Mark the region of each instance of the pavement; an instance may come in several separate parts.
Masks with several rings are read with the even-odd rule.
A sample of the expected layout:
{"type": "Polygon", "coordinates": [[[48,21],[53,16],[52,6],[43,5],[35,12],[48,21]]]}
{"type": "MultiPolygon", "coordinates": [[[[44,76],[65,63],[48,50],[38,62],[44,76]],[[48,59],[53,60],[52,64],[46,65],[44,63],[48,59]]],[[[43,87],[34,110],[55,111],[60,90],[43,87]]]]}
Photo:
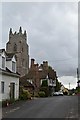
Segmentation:
{"type": "MultiPolygon", "coordinates": [[[[31,101],[29,100],[19,100],[21,101],[17,101],[14,103],[10,104],[7,106],[0,109],[0,112],[1,118],[6,116],[7,114],[15,111],[19,109],[23,106],[24,106],[25,103],[29,101],[31,101]]],[[[31,100],[33,100],[39,99],[35,97],[34,96],[31,100]]]]}

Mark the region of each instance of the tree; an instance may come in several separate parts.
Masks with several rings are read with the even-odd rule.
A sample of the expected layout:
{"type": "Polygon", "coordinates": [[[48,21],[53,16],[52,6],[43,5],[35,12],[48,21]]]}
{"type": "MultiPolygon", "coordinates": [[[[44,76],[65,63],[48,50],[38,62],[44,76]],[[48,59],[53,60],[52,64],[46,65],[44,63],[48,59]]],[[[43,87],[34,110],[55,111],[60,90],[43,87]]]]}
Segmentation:
{"type": "Polygon", "coordinates": [[[56,92],[59,91],[62,85],[61,84],[58,80],[57,78],[56,83],[55,90],[56,92]]]}

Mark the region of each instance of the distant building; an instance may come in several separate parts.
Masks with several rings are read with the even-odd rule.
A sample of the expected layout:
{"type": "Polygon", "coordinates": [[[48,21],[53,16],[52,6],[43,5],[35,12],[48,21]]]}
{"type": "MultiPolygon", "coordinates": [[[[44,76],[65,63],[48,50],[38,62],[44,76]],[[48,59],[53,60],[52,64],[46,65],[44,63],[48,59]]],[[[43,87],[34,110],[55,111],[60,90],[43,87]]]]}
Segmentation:
{"type": "Polygon", "coordinates": [[[19,79],[23,80],[23,78],[26,82],[26,80],[32,84],[33,84],[35,91],[38,92],[42,83],[42,80],[43,82],[46,78],[48,82],[48,86],[51,88],[49,89],[53,89],[53,91],[56,85],[56,80],[57,78],[56,71],[52,70],[54,69],[49,68],[48,63],[47,61],[43,61],[43,64],[39,65],[40,64],[35,64],[35,60],[33,59],[31,59],[31,64],[28,74],[27,74],[19,79]]]}
{"type": "Polygon", "coordinates": [[[8,99],[18,99],[19,97],[19,74],[16,73],[16,62],[15,55],[13,54],[6,54],[5,49],[0,49],[0,101],[8,99]]]}
{"type": "Polygon", "coordinates": [[[27,34],[25,30],[23,34],[22,31],[22,30],[21,26],[18,33],[14,32],[13,34],[11,27],[9,33],[9,40],[6,45],[6,52],[10,54],[15,54],[16,56],[16,62],[17,60],[16,65],[16,69],[18,73],[22,76],[23,76],[28,73],[29,67],[29,50],[28,52],[29,48],[29,47],[27,43],[27,34]]]}

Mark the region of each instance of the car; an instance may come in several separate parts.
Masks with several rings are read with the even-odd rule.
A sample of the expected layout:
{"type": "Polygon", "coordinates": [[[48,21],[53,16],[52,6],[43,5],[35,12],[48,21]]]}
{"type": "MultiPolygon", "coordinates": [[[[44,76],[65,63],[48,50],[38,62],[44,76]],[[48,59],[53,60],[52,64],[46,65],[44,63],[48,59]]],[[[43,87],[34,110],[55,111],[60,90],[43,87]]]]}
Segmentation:
{"type": "Polygon", "coordinates": [[[57,93],[61,96],[63,96],[64,95],[62,91],[60,91],[57,93]]]}
{"type": "Polygon", "coordinates": [[[59,91],[58,92],[54,92],[53,95],[54,96],[63,96],[63,92],[59,91]]]}
{"type": "Polygon", "coordinates": [[[53,95],[54,96],[59,96],[59,93],[58,92],[54,92],[53,95]]]}

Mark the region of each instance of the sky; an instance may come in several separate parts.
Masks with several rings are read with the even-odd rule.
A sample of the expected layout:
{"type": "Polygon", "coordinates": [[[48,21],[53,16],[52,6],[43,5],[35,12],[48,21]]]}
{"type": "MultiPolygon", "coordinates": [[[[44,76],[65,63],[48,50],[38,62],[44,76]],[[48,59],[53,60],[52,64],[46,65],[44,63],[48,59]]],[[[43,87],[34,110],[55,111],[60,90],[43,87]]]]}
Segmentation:
{"type": "Polygon", "coordinates": [[[53,69],[56,70],[58,78],[65,87],[69,88],[69,82],[70,84],[70,88],[75,88],[77,85],[76,71],[78,62],[78,3],[76,2],[3,2],[2,5],[2,34],[2,44],[0,41],[0,48],[5,48],[6,42],[8,42],[9,38],[8,39],[9,29],[12,28],[14,34],[15,31],[19,32],[19,27],[22,26],[23,33],[25,29],[26,30],[28,39],[27,42],[29,45],[29,51],[30,59],[33,58],[35,59],[35,62],[40,64],[44,61],[46,60],[50,66],[52,66],[53,69]]]}

